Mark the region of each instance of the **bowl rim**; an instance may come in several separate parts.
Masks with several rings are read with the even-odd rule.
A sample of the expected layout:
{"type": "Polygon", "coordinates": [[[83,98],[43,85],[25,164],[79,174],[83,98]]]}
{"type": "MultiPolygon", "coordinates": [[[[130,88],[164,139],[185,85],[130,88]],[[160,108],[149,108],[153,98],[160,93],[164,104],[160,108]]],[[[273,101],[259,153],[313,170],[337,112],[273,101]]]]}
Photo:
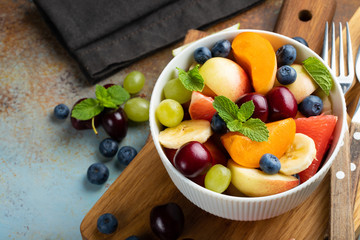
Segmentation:
{"type": "Polygon", "coordinates": [[[340,148],[342,145],[346,127],[346,108],[344,95],[341,89],[340,84],[336,81],[336,77],[329,67],[318,54],[309,48],[295,40],[284,35],[265,30],[247,29],[241,29],[237,30],[233,30],[220,32],[207,36],[192,43],[172,59],[163,69],[156,82],[151,95],[149,112],[150,116],[149,118],[150,130],[154,144],[162,162],[167,171],[168,168],[172,169],[174,174],[183,181],[186,185],[190,185],[195,190],[210,197],[224,199],[224,200],[244,202],[250,202],[254,203],[268,201],[282,198],[296,193],[306,189],[320,178],[323,174],[329,170],[331,165],[338,153],[340,148]],[[218,193],[201,186],[182,175],[170,162],[170,161],[165,154],[161,145],[157,138],[154,130],[156,125],[154,100],[156,91],[162,91],[158,90],[160,84],[159,80],[163,79],[170,65],[180,57],[192,53],[195,48],[207,44],[203,44],[219,37],[219,35],[238,34],[244,32],[252,32],[269,35],[274,37],[281,38],[300,49],[305,49],[313,56],[320,60],[330,72],[333,79],[333,89],[330,91],[338,91],[341,97],[342,116],[338,116],[338,121],[341,120],[342,122],[340,126],[341,128],[338,141],[331,155],[316,173],[315,175],[305,182],[287,191],[271,195],[259,197],[247,197],[227,195],[222,193],[218,193]]]}

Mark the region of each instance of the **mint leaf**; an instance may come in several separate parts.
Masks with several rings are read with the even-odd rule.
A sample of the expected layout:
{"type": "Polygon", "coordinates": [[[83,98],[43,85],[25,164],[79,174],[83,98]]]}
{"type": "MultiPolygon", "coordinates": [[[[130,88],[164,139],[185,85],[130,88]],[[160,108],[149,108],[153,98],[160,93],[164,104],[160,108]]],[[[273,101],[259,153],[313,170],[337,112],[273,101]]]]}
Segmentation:
{"type": "Polygon", "coordinates": [[[314,57],[310,57],[303,61],[303,66],[305,69],[314,80],[326,94],[327,95],[329,95],[331,89],[333,84],[332,78],[330,73],[328,70],[321,61],[314,57]]]}
{"type": "Polygon", "coordinates": [[[130,95],[125,89],[118,85],[114,85],[107,89],[107,91],[110,97],[112,102],[117,105],[120,105],[127,101],[130,97],[130,95]]]}
{"type": "Polygon", "coordinates": [[[97,99],[92,98],[88,98],[75,105],[72,111],[72,115],[71,116],[79,120],[88,120],[101,113],[104,108],[97,99]]]}
{"type": "Polygon", "coordinates": [[[218,113],[221,118],[226,122],[230,122],[238,119],[237,115],[238,109],[237,105],[229,99],[224,96],[216,96],[214,99],[213,106],[218,113]]]}
{"type": "Polygon", "coordinates": [[[203,89],[205,85],[204,83],[204,79],[202,77],[199,72],[199,65],[196,65],[195,67],[187,72],[182,69],[178,68],[175,68],[178,70],[179,74],[179,78],[182,83],[187,90],[192,91],[197,91],[201,92],[203,89]]]}
{"type": "Polygon", "coordinates": [[[239,132],[248,137],[252,140],[258,142],[267,141],[269,136],[269,132],[264,122],[259,119],[250,118],[254,112],[255,106],[253,101],[249,101],[242,104],[240,108],[233,102],[225,96],[218,96],[214,98],[213,106],[217,111],[219,115],[226,123],[229,130],[235,132],[239,132]]]}
{"type": "Polygon", "coordinates": [[[244,122],[249,119],[252,115],[255,109],[255,106],[252,100],[251,100],[247,102],[246,102],[241,105],[239,110],[238,113],[238,118],[242,121],[244,122]]]}
{"type": "Polygon", "coordinates": [[[243,124],[242,121],[238,120],[234,120],[232,121],[227,123],[227,126],[229,130],[233,132],[238,131],[241,129],[243,124]]]}
{"type": "Polygon", "coordinates": [[[257,118],[251,118],[242,124],[242,129],[241,127],[238,131],[251,139],[251,140],[259,142],[267,141],[267,140],[269,137],[269,132],[264,122],[257,118]]]}
{"type": "Polygon", "coordinates": [[[105,107],[110,108],[117,108],[117,106],[114,102],[113,104],[111,97],[108,92],[106,88],[100,85],[96,85],[96,92],[95,90],[96,97],[100,104],[105,107]]]}

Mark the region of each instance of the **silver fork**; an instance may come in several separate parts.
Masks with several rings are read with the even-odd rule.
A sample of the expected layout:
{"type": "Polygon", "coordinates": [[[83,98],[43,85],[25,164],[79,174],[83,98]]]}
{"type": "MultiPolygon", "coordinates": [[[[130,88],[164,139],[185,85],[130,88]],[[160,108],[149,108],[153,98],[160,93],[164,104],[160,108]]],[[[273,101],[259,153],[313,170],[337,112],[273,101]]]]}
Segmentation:
{"type": "MultiPolygon", "coordinates": [[[[341,84],[342,90],[344,94],[348,91],[354,79],[354,66],[352,50],[350,34],[349,29],[348,22],[346,22],[347,57],[347,75],[345,75],[344,50],[343,52],[342,24],[339,22],[339,75],[336,75],[337,71],[336,70],[336,64],[335,57],[336,59],[335,48],[336,50],[335,43],[335,24],[333,21],[332,25],[331,48],[331,62],[330,67],[336,77],[336,80],[341,84]]],[[[325,28],[324,41],[322,53],[322,57],[328,65],[328,22],[326,22],[325,28]]]]}
{"type": "MultiPolygon", "coordinates": [[[[337,155],[331,167],[331,178],[330,196],[331,200],[330,215],[330,239],[354,239],[353,215],[351,198],[350,165],[350,157],[349,134],[346,129],[344,136],[344,143],[337,155]]],[[[354,66],[352,54],[352,48],[348,23],[346,23],[347,47],[347,75],[345,75],[345,69],[343,45],[342,28],[341,22],[339,25],[339,58],[338,62],[339,68],[339,74],[337,75],[335,55],[336,48],[335,45],[335,24],[332,22],[331,61],[331,70],[335,76],[335,80],[339,82],[344,94],[348,91],[354,79],[354,66]]],[[[328,24],[326,21],[323,48],[322,57],[328,65],[328,24]]],[[[346,115],[343,121],[347,121],[346,115]]]]}

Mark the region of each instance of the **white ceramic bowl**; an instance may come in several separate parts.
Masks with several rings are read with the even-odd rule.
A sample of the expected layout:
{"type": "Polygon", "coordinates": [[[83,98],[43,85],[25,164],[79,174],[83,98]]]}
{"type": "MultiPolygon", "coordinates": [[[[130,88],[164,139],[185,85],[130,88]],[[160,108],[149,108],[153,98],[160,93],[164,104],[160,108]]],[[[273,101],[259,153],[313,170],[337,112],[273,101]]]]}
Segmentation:
{"type": "Polygon", "coordinates": [[[231,41],[237,34],[248,31],[257,32],[270,41],[275,51],[281,46],[285,44],[292,44],[297,50],[297,58],[296,62],[301,62],[311,56],[315,57],[323,61],[317,54],[305,46],[290,38],[271,32],[245,29],[218,33],[207,37],[192,44],[182,52],[171,60],[162,72],[157,81],[153,90],[150,105],[150,128],[154,143],[162,161],[169,175],[176,186],[184,196],[197,206],[206,211],[215,215],[228,219],[246,221],[260,220],[274,217],[282,214],[296,207],[309,197],[318,186],[328,171],[343,141],[343,137],[345,129],[345,101],[339,84],[334,81],[334,86],[330,94],[333,105],[333,113],[338,116],[338,120],[334,134],[334,139],[325,163],[319,171],[314,176],[304,183],[288,191],[274,195],[263,197],[239,197],[216,193],[200,186],[185,177],[175,169],[166,156],[158,140],[159,132],[162,128],[156,119],[155,114],[155,109],[163,98],[163,89],[166,82],[178,75],[176,67],[187,69],[193,61],[193,53],[196,48],[203,46],[211,48],[217,40],[226,39],[231,41]]]}

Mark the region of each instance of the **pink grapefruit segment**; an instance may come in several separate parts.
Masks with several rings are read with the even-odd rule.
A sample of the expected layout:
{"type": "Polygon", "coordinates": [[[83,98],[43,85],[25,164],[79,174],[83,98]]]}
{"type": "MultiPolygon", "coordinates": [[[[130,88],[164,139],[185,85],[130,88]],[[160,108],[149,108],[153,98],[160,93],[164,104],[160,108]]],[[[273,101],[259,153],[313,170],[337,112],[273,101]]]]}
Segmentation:
{"type": "Polygon", "coordinates": [[[323,159],[324,155],[328,149],[331,142],[334,129],[337,122],[337,116],[331,115],[319,115],[321,116],[316,116],[305,118],[299,118],[295,119],[296,127],[296,133],[302,133],[310,137],[314,140],[317,152],[316,157],[308,168],[303,171],[299,173],[300,179],[301,182],[305,182],[316,173],[323,159]]]}

